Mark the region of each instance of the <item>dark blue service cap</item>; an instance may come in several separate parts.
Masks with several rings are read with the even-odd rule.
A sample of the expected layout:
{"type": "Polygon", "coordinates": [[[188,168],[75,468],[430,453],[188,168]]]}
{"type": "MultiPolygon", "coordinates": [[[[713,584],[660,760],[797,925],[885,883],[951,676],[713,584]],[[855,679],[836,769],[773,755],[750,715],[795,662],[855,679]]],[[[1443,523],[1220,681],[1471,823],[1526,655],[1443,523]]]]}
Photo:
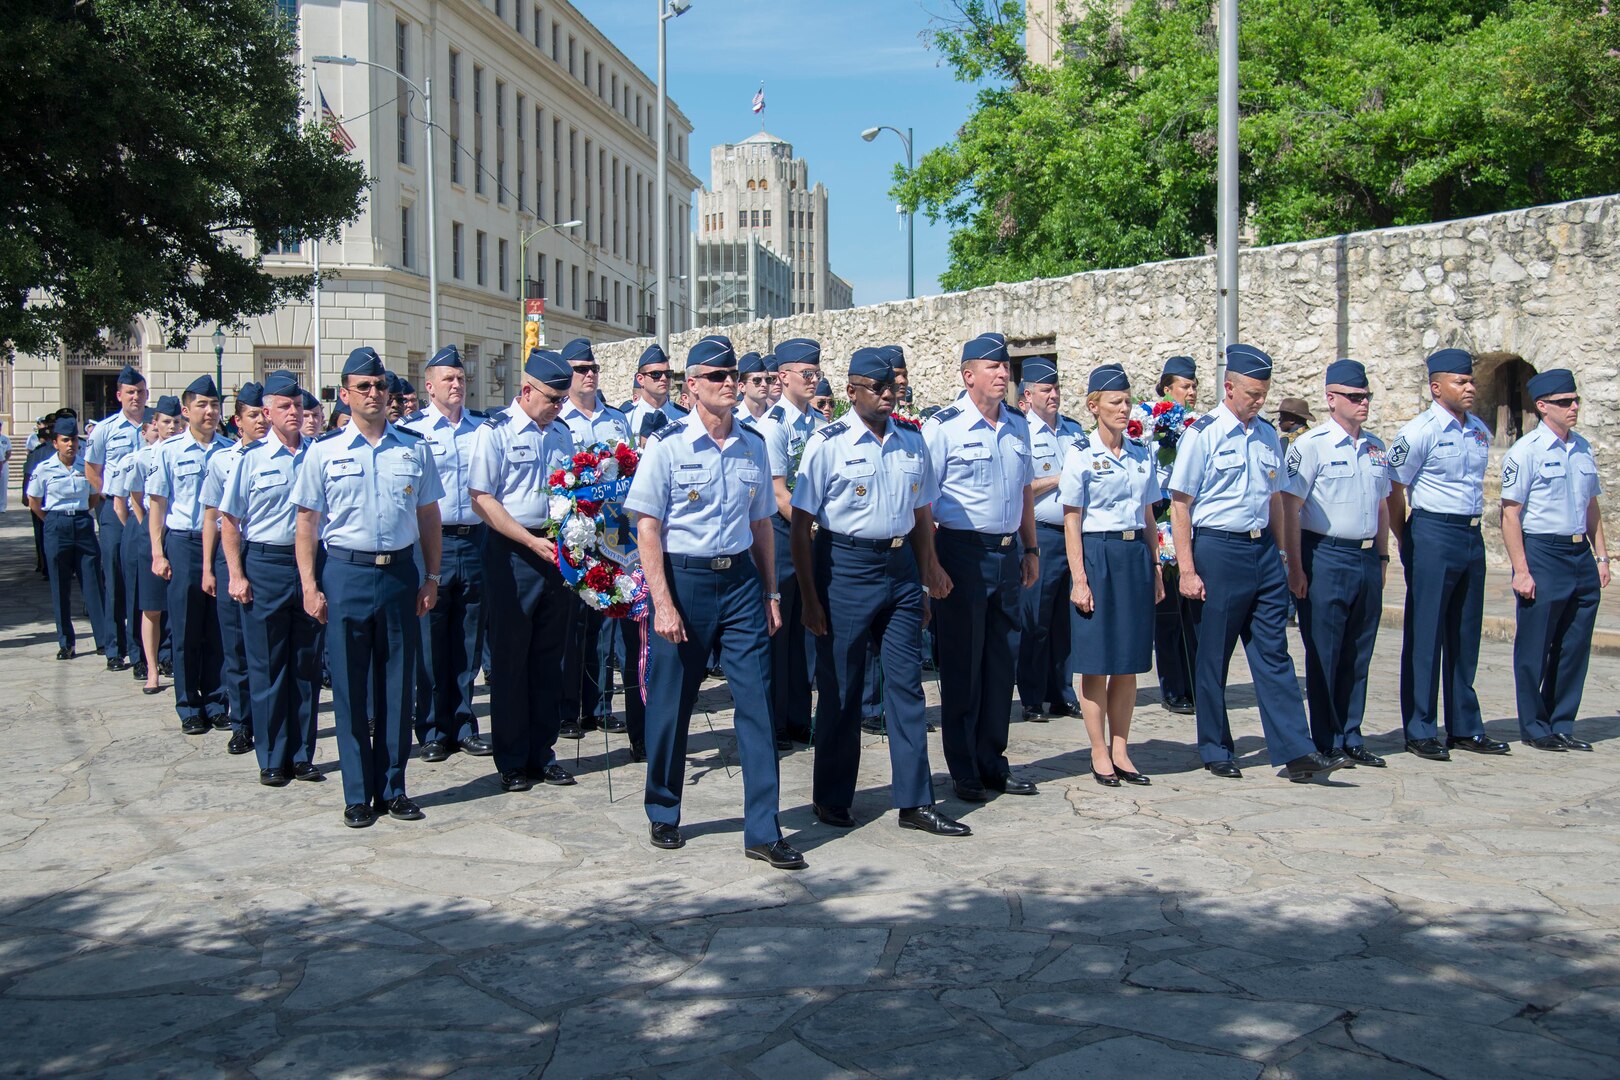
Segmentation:
{"type": "Polygon", "coordinates": [[[661,410],[652,410],[643,417],[638,434],[643,438],[648,437],[664,427],[670,422],[668,416],[661,410]]]}
{"type": "Polygon", "coordinates": [[[181,415],[181,405],[178,397],[173,395],[161,395],[153,407],[155,413],[176,418],[181,415]]]}
{"type": "Polygon", "coordinates": [[[562,359],[569,364],[578,363],[594,363],[595,359],[590,341],[582,336],[568,341],[562,348],[560,354],[562,359]]]}
{"type": "Polygon", "coordinates": [[[424,369],[439,366],[461,369],[464,367],[457,345],[449,344],[438,349],[427,363],[424,369]]]}
{"type": "Polygon", "coordinates": [[[356,376],[381,376],[386,374],[382,361],[374,349],[367,345],[354,349],[348,356],[341,371],[341,377],[356,376]]]}
{"type": "Polygon", "coordinates": [[[737,367],[737,358],[731,342],[723,336],[713,335],[701,339],[689,350],[686,362],[687,369],[700,366],[728,369],[737,367]]]}
{"type": "Polygon", "coordinates": [[[54,422],[52,430],[53,436],[65,436],[78,437],[78,425],[72,418],[61,417],[54,422]]]}
{"type": "Polygon", "coordinates": [[[763,373],[765,370],[763,358],[757,351],[749,351],[738,358],[738,373],[744,376],[757,373],[763,373]]]}
{"type": "Polygon", "coordinates": [[[263,388],[261,384],[251,381],[242,384],[237,391],[236,399],[238,404],[253,407],[262,407],[263,401],[263,388]]]}
{"type": "Polygon", "coordinates": [[[212,376],[208,375],[203,375],[192,381],[185,389],[183,393],[187,395],[196,395],[206,397],[219,398],[220,394],[217,386],[212,376]]]}
{"type": "Polygon", "coordinates": [[[830,382],[825,378],[821,378],[817,383],[812,396],[825,397],[830,397],[832,393],[830,382]]]}
{"type": "Polygon", "coordinates": [[[776,374],[779,370],[779,362],[774,352],[770,352],[763,355],[762,360],[764,369],[767,373],[776,374]]]}
{"type": "Polygon", "coordinates": [[[882,347],[890,366],[896,371],[906,371],[906,360],[903,349],[900,345],[896,344],[882,347]]]}
{"type": "Polygon", "coordinates": [[[352,409],[347,403],[339,402],[332,408],[332,415],[334,418],[341,415],[352,415],[352,409]]]}
{"type": "Polygon", "coordinates": [[[965,363],[975,360],[982,360],[1005,363],[1010,360],[1004,335],[997,333],[985,333],[977,336],[964,344],[961,353],[961,361],[965,363]]]}
{"type": "Polygon", "coordinates": [[[1129,381],[1123,366],[1117,363],[1111,363],[1098,366],[1089,373],[1086,393],[1112,391],[1130,391],[1129,381]]]}
{"type": "Polygon", "coordinates": [[[403,395],[413,395],[417,392],[413,384],[403,378],[398,379],[399,393],[403,395]]]}
{"type": "Polygon", "coordinates": [[[263,396],[300,397],[302,392],[297,383],[296,377],[290,372],[285,370],[277,370],[266,377],[262,389],[263,396]]]}
{"type": "Polygon", "coordinates": [[[536,348],[531,350],[524,366],[524,374],[553,389],[565,391],[569,389],[573,379],[573,370],[558,352],[536,348]]]}
{"type": "Polygon", "coordinates": [[[1328,365],[1325,375],[1325,384],[1330,385],[1339,385],[1362,389],[1366,389],[1369,385],[1365,367],[1360,362],[1346,358],[1341,358],[1328,365]]]}
{"type": "Polygon", "coordinates": [[[1161,377],[1176,377],[1192,379],[1196,379],[1196,362],[1191,356],[1177,355],[1167,359],[1163,367],[1161,377]]]}
{"type": "Polygon", "coordinates": [[[889,347],[857,348],[851,356],[849,368],[849,376],[868,378],[880,383],[893,381],[894,371],[889,353],[889,347]]]}
{"type": "Polygon", "coordinates": [[[1551,369],[1532,376],[1527,383],[1527,388],[1532,400],[1538,400],[1557,394],[1576,394],[1576,382],[1572,371],[1568,369],[1551,369]]]}
{"type": "Polygon", "coordinates": [[[1227,369],[1228,373],[1267,381],[1272,378],[1273,364],[1272,359],[1263,351],[1253,346],[1244,344],[1232,344],[1226,348],[1227,369]]]}
{"type": "Polygon", "coordinates": [[[797,363],[819,365],[821,357],[821,348],[818,342],[808,338],[793,338],[779,343],[774,350],[778,365],[797,363]]]}
{"type": "Polygon", "coordinates": [[[658,364],[668,364],[668,356],[659,345],[655,343],[646,348],[638,360],[638,369],[658,364]]]}
{"type": "Polygon", "coordinates": [[[320,401],[313,393],[306,389],[301,389],[301,405],[303,409],[308,410],[314,409],[320,407],[320,401]]]}
{"type": "Polygon", "coordinates": [[[383,375],[387,385],[387,391],[391,396],[401,394],[404,392],[403,388],[404,382],[398,375],[390,371],[384,370],[383,375]]]}
{"type": "Polygon", "coordinates": [[[131,365],[125,365],[119,373],[116,381],[118,385],[144,385],[146,380],[140,371],[131,365]]]}
{"type": "Polygon", "coordinates": [[[1058,372],[1055,363],[1044,357],[1031,357],[1023,363],[1021,374],[1021,384],[1042,384],[1055,385],[1058,381],[1058,372]]]}
{"type": "Polygon", "coordinates": [[[1438,350],[1427,358],[1427,370],[1430,375],[1445,373],[1468,375],[1473,373],[1473,356],[1465,350],[1454,348],[1438,350]]]}

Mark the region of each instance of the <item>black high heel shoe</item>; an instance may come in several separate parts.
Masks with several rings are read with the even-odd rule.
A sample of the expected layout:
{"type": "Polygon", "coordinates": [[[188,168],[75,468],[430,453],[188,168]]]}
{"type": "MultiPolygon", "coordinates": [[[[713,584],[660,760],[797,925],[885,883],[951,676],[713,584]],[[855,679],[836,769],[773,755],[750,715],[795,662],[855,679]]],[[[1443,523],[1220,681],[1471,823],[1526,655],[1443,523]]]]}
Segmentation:
{"type": "Polygon", "coordinates": [[[1116,765],[1115,772],[1120,779],[1129,784],[1141,786],[1151,786],[1151,779],[1143,773],[1127,770],[1116,765]]]}
{"type": "Polygon", "coordinates": [[[1100,774],[1094,767],[1091,771],[1094,779],[1100,785],[1108,787],[1119,787],[1121,781],[1117,772],[1108,774],[1100,774]]]}

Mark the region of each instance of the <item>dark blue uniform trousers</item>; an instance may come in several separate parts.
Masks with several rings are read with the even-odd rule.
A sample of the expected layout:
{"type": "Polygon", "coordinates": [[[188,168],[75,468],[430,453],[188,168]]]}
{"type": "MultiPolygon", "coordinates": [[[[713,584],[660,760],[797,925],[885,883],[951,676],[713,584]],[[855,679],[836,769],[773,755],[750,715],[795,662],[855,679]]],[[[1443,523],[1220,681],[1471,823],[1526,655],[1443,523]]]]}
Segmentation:
{"type": "Polygon", "coordinates": [[[250,542],[244,546],[245,573],[252,589],[252,602],[242,607],[242,625],[246,649],[255,749],[260,769],[290,769],[293,765],[314,762],[321,669],[319,649],[321,643],[320,624],[306,614],[294,546],[276,546],[250,542]]]}
{"type": "MultiPolygon", "coordinates": [[[[613,652],[617,655],[618,668],[625,697],[626,734],[633,745],[645,746],[645,705],[640,665],[643,624],[634,619],[626,618],[604,620],[604,635],[616,635],[617,647],[613,652]]],[[[602,715],[610,714],[612,707],[612,672],[608,669],[599,680],[603,689],[602,715]]]]}
{"type": "Polygon", "coordinates": [[[1598,570],[1585,536],[1577,543],[1568,536],[1524,535],[1525,557],[1536,587],[1533,601],[1518,601],[1513,663],[1521,737],[1528,740],[1555,734],[1571,735],[1583,692],[1600,593],[1598,570]]]}
{"type": "Polygon", "coordinates": [[[1318,751],[1364,745],[1361,727],[1365,712],[1368,672],[1382,612],[1382,564],[1372,547],[1362,548],[1359,541],[1342,541],[1310,531],[1301,531],[1302,568],[1310,581],[1306,597],[1298,601],[1299,625],[1305,648],[1307,697],[1312,738],[1318,751]]]}
{"type": "Polygon", "coordinates": [[[223,663],[221,675],[229,709],[231,730],[235,733],[246,733],[251,736],[255,730],[252,714],[252,694],[249,682],[248,661],[243,629],[243,608],[229,594],[230,577],[229,564],[224,554],[222,541],[216,539],[214,570],[216,589],[216,608],[220,634],[223,663]]]}
{"type": "Polygon", "coordinates": [[[884,679],[893,806],[907,808],[933,804],[922,682],[920,634],[923,598],[916,560],[910,545],[878,550],[832,536],[824,530],[817,535],[815,571],[817,590],[828,616],[829,633],[818,642],[817,686],[819,691],[815,740],[813,799],[818,805],[848,809],[852,804],[859,769],[862,701],[874,645],[891,677],[884,679]]]}
{"type": "Polygon", "coordinates": [[[933,627],[938,646],[942,744],[950,776],[958,783],[994,782],[1010,773],[1006,758],[1019,619],[1021,542],[1015,534],[1005,547],[996,535],[941,528],[936,533],[937,558],[954,585],[946,598],[933,600],[933,627]]]}
{"type": "Polygon", "coordinates": [[[444,532],[441,562],[441,581],[435,606],[421,618],[422,650],[418,668],[415,716],[417,742],[458,742],[480,733],[473,709],[474,684],[483,651],[484,623],[484,574],[482,553],[484,526],[479,525],[465,536],[449,531],[444,532]]]}
{"type": "Polygon", "coordinates": [[[764,598],[759,575],[747,551],[733,556],[728,569],[708,569],[708,561],[666,555],[666,573],[687,640],[677,646],[647,627],[651,639],[646,716],[648,769],[643,803],[650,822],[678,825],[685,777],[687,744],[691,715],[712,651],[718,643],[734,703],[734,727],[744,786],[744,846],[774,843],[780,838],[778,765],[766,692],[770,664],[764,598]]]}
{"type": "MultiPolygon", "coordinates": [[[[130,655],[136,660],[144,660],[144,645],[141,635],[142,623],[140,597],[140,584],[143,574],[150,573],[151,553],[150,535],[146,524],[132,518],[126,526],[120,546],[125,573],[128,625],[130,629],[130,655]]],[[[168,615],[165,609],[159,620],[160,631],[158,656],[155,663],[172,663],[171,639],[168,615]]]]}
{"type": "Polygon", "coordinates": [[[1440,732],[1437,711],[1442,685],[1445,691],[1443,722],[1449,735],[1463,739],[1484,733],[1483,720],[1474,684],[1481,638],[1486,567],[1484,545],[1476,518],[1414,511],[1407,522],[1406,542],[1401,551],[1407,586],[1403,625],[1403,647],[1400,690],[1406,737],[1411,740],[1436,738],[1440,732]]]}
{"type": "Polygon", "coordinates": [[[1037,523],[1040,575],[1035,585],[1021,591],[1021,623],[1017,685],[1022,706],[1040,709],[1044,703],[1074,705],[1078,700],[1070,675],[1071,627],[1070,576],[1063,527],[1037,523]]]}
{"type": "Polygon", "coordinates": [[[572,609],[569,633],[563,657],[563,670],[561,686],[561,716],[566,719],[588,720],[597,717],[602,695],[599,681],[601,670],[600,653],[601,643],[600,636],[605,618],[600,611],[591,608],[570,588],[568,596],[572,609]]]}
{"type": "MultiPolygon", "coordinates": [[[[873,637],[869,651],[869,655],[863,682],[861,715],[863,720],[880,720],[884,717],[883,684],[884,678],[877,640],[873,637]]],[[[817,713],[818,721],[822,711],[818,703],[817,713]]],[[[919,651],[922,643],[919,633],[919,651]]]]}
{"type": "Polygon", "coordinates": [[[517,771],[537,774],[555,759],[554,749],[562,717],[561,690],[564,665],[563,657],[577,600],[552,562],[490,530],[485,541],[485,580],[491,663],[491,729],[494,767],[502,773],[517,771]]]}
{"type": "Polygon", "coordinates": [[[121,549],[125,526],[119,519],[112,498],[105,498],[99,509],[99,554],[104,591],[102,607],[105,622],[98,636],[98,644],[110,660],[139,653],[139,630],[130,628],[128,609],[129,596],[136,590],[134,579],[126,579],[121,549]]]}
{"type": "Polygon", "coordinates": [[[170,531],[164,537],[164,552],[172,567],[167,599],[174,653],[174,683],[177,713],[182,721],[201,717],[211,722],[228,717],[228,704],[222,680],[223,656],[215,599],[201,589],[202,547],[200,531],[170,531]]]}
{"type": "Polygon", "coordinates": [[[104,608],[100,558],[95,531],[89,512],[49,511],[45,516],[42,532],[60,648],[75,648],[76,634],[72,623],[71,590],[72,578],[78,577],[92,631],[99,648],[105,647],[108,629],[104,608]]]}
{"type": "Polygon", "coordinates": [[[779,513],[771,518],[774,532],[777,587],[781,595],[779,606],[782,622],[780,630],[770,640],[771,667],[769,689],[772,722],[777,735],[805,736],[811,726],[811,674],[816,668],[814,639],[804,628],[802,620],[803,608],[799,582],[791,560],[789,527],[779,513]]]}
{"type": "Polygon", "coordinates": [[[1201,602],[1181,596],[1179,592],[1179,573],[1174,563],[1164,564],[1165,599],[1155,605],[1155,662],[1162,701],[1176,698],[1196,701],[1194,675],[1195,659],[1197,652],[1197,609],[1201,602]]]}
{"type": "Polygon", "coordinates": [[[1269,530],[1255,540],[1201,529],[1194,535],[1195,566],[1205,586],[1205,599],[1199,607],[1198,648],[1195,662],[1196,716],[1200,756],[1205,763],[1230,760],[1236,755],[1225,698],[1228,668],[1236,642],[1242,638],[1254,684],[1270,761],[1275,766],[1314,751],[1286,636],[1288,590],[1283,565],[1269,530]]]}
{"type": "Polygon", "coordinates": [[[410,547],[394,552],[388,565],[382,566],[331,545],[319,577],[327,601],[326,654],[332,678],[336,736],[346,806],[387,801],[405,793],[405,770],[411,744],[410,716],[421,631],[415,608],[421,578],[410,547]]]}

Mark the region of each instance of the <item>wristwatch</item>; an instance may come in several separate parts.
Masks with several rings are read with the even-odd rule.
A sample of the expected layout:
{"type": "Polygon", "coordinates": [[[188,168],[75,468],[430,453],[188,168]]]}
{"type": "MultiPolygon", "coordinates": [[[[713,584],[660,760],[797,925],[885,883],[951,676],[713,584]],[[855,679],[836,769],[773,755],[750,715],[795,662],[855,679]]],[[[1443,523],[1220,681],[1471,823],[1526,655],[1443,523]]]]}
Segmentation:
{"type": "Polygon", "coordinates": [[[431,581],[436,585],[441,584],[441,575],[438,573],[426,573],[425,576],[427,580],[431,581]]]}
{"type": "Polygon", "coordinates": [[[764,595],[767,600],[772,600],[780,602],[781,598],[781,592],[772,592],[764,595]]]}
{"type": "Polygon", "coordinates": [[[1603,556],[1595,557],[1595,562],[1601,564],[1607,565],[1610,561],[1610,558],[1606,555],[1603,556]]]}
{"type": "Polygon", "coordinates": [[[1023,556],[1036,555],[1038,558],[1039,552],[1038,547],[1025,547],[1023,550],[1023,556]]]}

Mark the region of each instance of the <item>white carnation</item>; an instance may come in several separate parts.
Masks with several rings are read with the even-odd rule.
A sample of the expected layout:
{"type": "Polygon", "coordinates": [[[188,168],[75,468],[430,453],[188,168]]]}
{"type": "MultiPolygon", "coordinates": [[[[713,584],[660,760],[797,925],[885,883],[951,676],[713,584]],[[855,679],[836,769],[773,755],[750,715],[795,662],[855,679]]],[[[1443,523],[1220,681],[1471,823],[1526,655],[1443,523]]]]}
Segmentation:
{"type": "Polygon", "coordinates": [[[610,481],[616,479],[619,474],[619,468],[617,460],[612,457],[605,457],[599,465],[600,474],[602,481],[610,481]]]}
{"type": "Polygon", "coordinates": [[[548,503],[548,518],[553,521],[561,521],[567,516],[572,508],[571,500],[564,496],[552,495],[548,503]]]}
{"type": "Polygon", "coordinates": [[[571,488],[577,484],[578,478],[574,471],[570,470],[565,472],[563,479],[564,485],[571,488]]]}
{"type": "Polygon", "coordinates": [[[633,595],[635,585],[634,580],[629,576],[624,574],[620,574],[616,576],[614,583],[614,588],[617,595],[627,597],[633,595]]]}
{"type": "Polygon", "coordinates": [[[568,519],[563,527],[563,535],[568,547],[576,549],[584,549],[593,544],[596,537],[595,521],[576,514],[568,519]]]}
{"type": "Polygon", "coordinates": [[[579,592],[581,599],[592,608],[600,608],[605,606],[602,601],[600,594],[588,587],[582,587],[579,592]]]}

